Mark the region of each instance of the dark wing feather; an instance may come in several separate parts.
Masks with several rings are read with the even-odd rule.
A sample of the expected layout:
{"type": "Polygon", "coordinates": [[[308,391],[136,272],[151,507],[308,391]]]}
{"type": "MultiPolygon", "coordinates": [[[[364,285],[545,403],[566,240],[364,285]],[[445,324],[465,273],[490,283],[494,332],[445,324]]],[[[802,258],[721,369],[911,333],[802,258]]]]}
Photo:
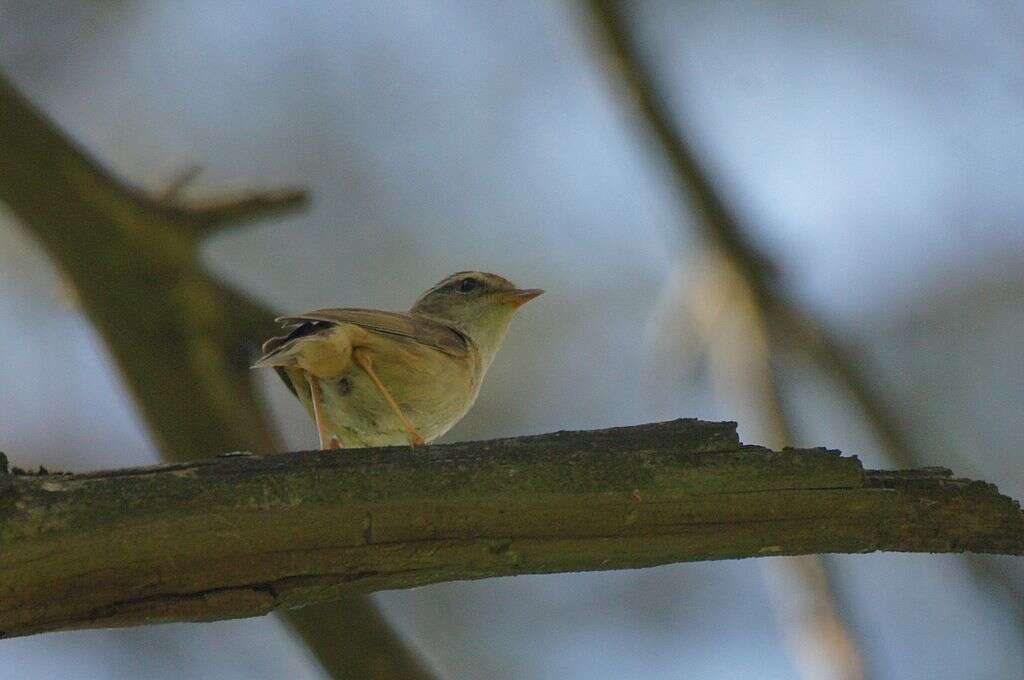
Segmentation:
{"type": "Polygon", "coordinates": [[[273,337],[264,342],[261,349],[263,353],[263,358],[272,354],[286,345],[293,340],[315,334],[331,327],[330,324],[318,322],[302,322],[297,325],[289,324],[292,328],[287,335],[273,337]]]}
{"type": "Polygon", "coordinates": [[[294,316],[281,317],[277,321],[298,326],[288,337],[287,340],[314,333],[319,330],[343,323],[348,323],[381,333],[407,338],[416,342],[433,347],[452,356],[463,357],[468,355],[470,348],[467,338],[451,327],[426,317],[414,314],[352,308],[342,309],[321,309],[294,316]]]}
{"type": "MultiPolygon", "coordinates": [[[[317,333],[330,327],[330,324],[319,322],[303,322],[291,330],[287,335],[273,337],[264,342],[261,349],[263,353],[256,363],[261,362],[270,357],[280,350],[284,349],[291,341],[317,333]]],[[[289,390],[298,398],[297,388],[292,382],[287,372],[283,367],[275,366],[274,369],[289,390]]]]}

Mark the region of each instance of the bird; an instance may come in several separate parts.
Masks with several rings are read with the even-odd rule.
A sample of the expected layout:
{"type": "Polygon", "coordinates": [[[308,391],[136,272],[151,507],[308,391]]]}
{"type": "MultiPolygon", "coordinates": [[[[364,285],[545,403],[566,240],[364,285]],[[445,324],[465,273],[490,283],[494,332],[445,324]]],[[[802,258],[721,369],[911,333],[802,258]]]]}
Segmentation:
{"type": "Polygon", "coordinates": [[[277,318],[288,334],[270,339],[262,345],[263,355],[251,366],[255,369],[274,368],[316,423],[321,450],[382,446],[419,446],[439,438],[465,416],[475,402],[484,377],[503,342],[511,320],[518,308],[545,292],[540,289],[521,289],[499,275],[480,271],[462,271],[447,276],[418,297],[407,313],[358,308],[330,308],[277,318]]]}

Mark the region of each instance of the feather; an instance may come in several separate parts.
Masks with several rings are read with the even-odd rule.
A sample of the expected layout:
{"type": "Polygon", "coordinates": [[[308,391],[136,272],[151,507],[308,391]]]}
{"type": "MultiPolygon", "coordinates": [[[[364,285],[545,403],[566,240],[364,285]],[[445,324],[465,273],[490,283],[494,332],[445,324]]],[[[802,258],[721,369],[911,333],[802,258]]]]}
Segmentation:
{"type": "Polygon", "coordinates": [[[434,348],[455,357],[466,357],[470,352],[469,341],[463,334],[448,325],[419,314],[352,308],[343,309],[321,309],[294,316],[280,317],[277,321],[285,324],[298,326],[284,341],[291,340],[298,332],[307,335],[345,323],[356,325],[367,330],[405,338],[434,348]],[[304,327],[313,324],[321,327],[303,331],[304,327]]]}
{"type": "Polygon", "coordinates": [[[341,324],[351,324],[369,331],[405,339],[434,348],[453,357],[467,357],[470,352],[470,345],[466,337],[451,327],[421,315],[373,310],[349,308],[345,309],[321,309],[298,315],[277,318],[277,322],[294,328],[287,335],[270,338],[262,347],[263,355],[253,364],[253,368],[263,368],[281,365],[281,360],[293,350],[299,341],[325,336],[341,324]]]}

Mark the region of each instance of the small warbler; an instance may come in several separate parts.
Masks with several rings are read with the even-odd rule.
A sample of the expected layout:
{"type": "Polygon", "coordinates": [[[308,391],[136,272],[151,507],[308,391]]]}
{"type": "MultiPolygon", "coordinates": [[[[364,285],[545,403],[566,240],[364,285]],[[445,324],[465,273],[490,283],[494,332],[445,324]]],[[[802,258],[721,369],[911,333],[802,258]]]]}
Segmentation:
{"type": "Polygon", "coordinates": [[[468,270],[448,276],[419,297],[408,313],[351,308],[325,309],[277,319],[291,331],[264,343],[262,356],[252,368],[274,367],[316,422],[321,449],[411,444],[416,446],[440,437],[464,416],[474,403],[484,376],[501,345],[515,309],[544,292],[539,289],[520,289],[498,275],[468,270]]]}

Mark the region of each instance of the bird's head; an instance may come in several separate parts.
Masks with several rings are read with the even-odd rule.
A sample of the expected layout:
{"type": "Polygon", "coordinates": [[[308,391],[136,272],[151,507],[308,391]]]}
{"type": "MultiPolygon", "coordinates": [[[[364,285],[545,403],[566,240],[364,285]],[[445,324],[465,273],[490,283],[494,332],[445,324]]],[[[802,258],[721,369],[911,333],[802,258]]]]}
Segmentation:
{"type": "Polygon", "coordinates": [[[519,307],[544,292],[540,289],[520,289],[502,276],[479,271],[465,271],[450,275],[422,294],[412,307],[411,312],[436,319],[454,327],[475,342],[488,364],[500,346],[512,317],[519,307]]]}

